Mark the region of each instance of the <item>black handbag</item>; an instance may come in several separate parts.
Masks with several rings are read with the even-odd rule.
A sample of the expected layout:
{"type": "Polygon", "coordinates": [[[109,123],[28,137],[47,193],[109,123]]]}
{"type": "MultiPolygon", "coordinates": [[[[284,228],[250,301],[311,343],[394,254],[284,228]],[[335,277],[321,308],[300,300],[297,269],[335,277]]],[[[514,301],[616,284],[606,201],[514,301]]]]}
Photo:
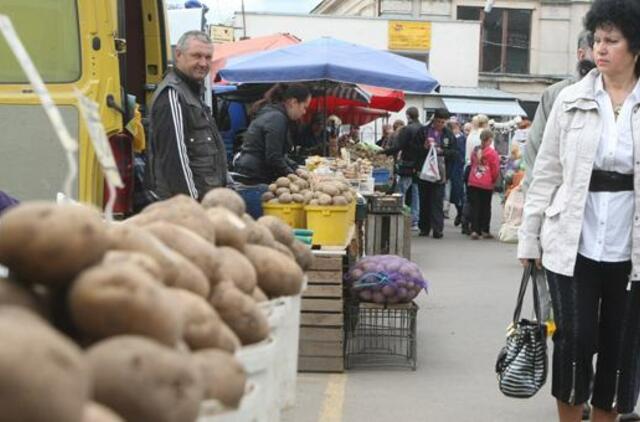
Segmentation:
{"type": "Polygon", "coordinates": [[[520,289],[512,322],[508,328],[507,333],[506,346],[500,351],[495,366],[498,379],[498,385],[501,392],[508,397],[521,398],[529,398],[536,394],[546,382],[548,366],[547,347],[546,342],[547,334],[546,325],[541,319],[541,310],[539,300],[537,282],[537,269],[534,263],[530,263],[523,273],[520,289]],[[529,279],[532,283],[535,320],[519,319],[529,279]]]}

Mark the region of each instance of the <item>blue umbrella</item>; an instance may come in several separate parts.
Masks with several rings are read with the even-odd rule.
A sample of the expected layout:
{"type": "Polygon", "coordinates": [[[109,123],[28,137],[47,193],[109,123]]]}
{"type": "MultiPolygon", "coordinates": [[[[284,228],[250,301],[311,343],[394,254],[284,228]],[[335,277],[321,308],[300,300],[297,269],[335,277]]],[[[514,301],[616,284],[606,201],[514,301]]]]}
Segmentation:
{"type": "Polygon", "coordinates": [[[429,93],[439,84],[429,73],[425,63],[388,52],[358,45],[327,37],[319,39],[275,50],[262,52],[229,60],[227,66],[219,72],[224,80],[236,83],[265,83],[319,81],[325,80],[342,83],[365,84],[380,87],[413,92],[429,93]]]}

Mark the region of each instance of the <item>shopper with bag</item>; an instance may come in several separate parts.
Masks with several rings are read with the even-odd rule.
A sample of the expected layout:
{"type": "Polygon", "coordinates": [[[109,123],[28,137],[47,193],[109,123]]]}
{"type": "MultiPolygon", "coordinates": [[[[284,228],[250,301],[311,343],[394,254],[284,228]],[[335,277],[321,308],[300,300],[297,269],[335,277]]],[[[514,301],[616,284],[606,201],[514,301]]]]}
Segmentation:
{"type": "Polygon", "coordinates": [[[552,393],[557,400],[559,421],[579,421],[583,405],[591,395],[592,421],[615,421],[618,414],[633,412],[640,389],[638,373],[640,365],[640,283],[640,185],[640,62],[640,3],[636,0],[595,0],[585,20],[585,27],[594,34],[594,56],[597,67],[579,82],[564,89],[559,95],[551,111],[533,172],[533,179],[527,193],[522,224],[519,233],[518,257],[524,262],[534,259],[545,268],[552,298],[555,322],[552,393]],[[597,366],[593,374],[592,359],[597,350],[597,366]]]}
{"type": "Polygon", "coordinates": [[[418,148],[419,153],[417,163],[420,170],[419,176],[420,208],[420,236],[427,236],[433,230],[433,237],[438,239],[443,237],[444,221],[444,202],[445,186],[451,167],[459,154],[454,134],[446,127],[446,123],[450,116],[446,109],[437,109],[432,120],[420,130],[417,136],[418,148]]]}
{"type": "Polygon", "coordinates": [[[469,195],[471,203],[471,239],[478,240],[481,236],[486,239],[494,238],[490,232],[491,208],[491,204],[494,188],[499,176],[500,164],[499,156],[493,147],[494,133],[489,129],[484,129],[480,134],[481,145],[475,148],[471,155],[471,164],[468,182],[469,195]]]}

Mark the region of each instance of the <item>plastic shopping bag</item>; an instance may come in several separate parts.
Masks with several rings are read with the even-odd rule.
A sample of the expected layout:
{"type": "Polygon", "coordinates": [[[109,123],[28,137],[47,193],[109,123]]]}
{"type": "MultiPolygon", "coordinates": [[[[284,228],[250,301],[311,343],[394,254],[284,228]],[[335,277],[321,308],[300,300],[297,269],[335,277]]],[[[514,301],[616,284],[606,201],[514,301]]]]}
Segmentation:
{"type": "Polygon", "coordinates": [[[440,181],[440,174],[437,155],[436,148],[432,147],[429,151],[426,159],[420,172],[419,177],[421,180],[434,183],[440,181]]]}
{"type": "Polygon", "coordinates": [[[524,201],[524,194],[521,185],[519,185],[511,191],[505,203],[504,212],[504,222],[499,233],[499,240],[505,243],[518,243],[518,230],[522,220],[524,201]]]}

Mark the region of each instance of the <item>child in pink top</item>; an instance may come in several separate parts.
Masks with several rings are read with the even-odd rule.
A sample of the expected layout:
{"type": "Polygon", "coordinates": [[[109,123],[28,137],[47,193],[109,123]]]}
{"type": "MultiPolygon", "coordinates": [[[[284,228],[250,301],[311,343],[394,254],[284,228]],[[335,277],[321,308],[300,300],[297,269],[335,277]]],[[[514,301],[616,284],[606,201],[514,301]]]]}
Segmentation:
{"type": "Polygon", "coordinates": [[[469,195],[471,203],[471,217],[472,228],[471,238],[477,240],[481,236],[486,239],[494,238],[490,233],[491,205],[491,201],[494,188],[499,176],[499,157],[492,145],[494,137],[493,132],[489,129],[485,129],[480,133],[481,145],[475,148],[471,155],[471,168],[468,183],[469,195]]]}

